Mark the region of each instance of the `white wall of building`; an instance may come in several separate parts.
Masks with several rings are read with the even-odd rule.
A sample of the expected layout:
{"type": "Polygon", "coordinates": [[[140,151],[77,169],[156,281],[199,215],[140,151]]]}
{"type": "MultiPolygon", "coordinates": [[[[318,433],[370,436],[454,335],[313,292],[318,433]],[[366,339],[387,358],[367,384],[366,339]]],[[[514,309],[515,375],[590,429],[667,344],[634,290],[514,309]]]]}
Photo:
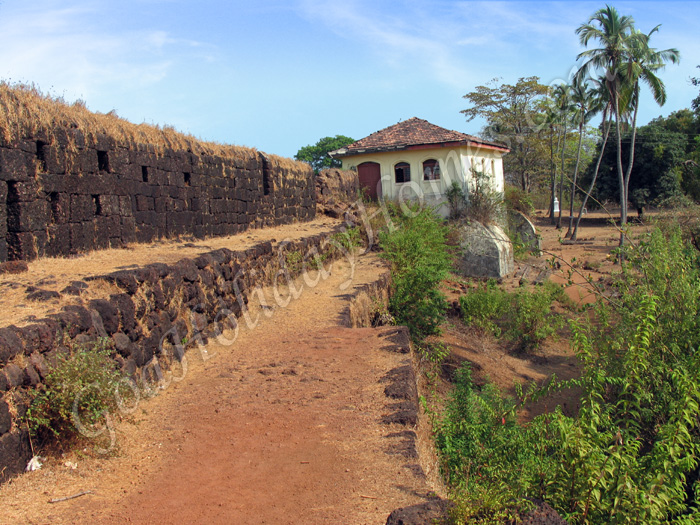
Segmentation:
{"type": "Polygon", "coordinates": [[[475,149],[468,147],[461,148],[430,148],[354,155],[342,159],[343,169],[352,169],[365,162],[374,162],[380,165],[383,197],[387,199],[398,200],[416,199],[429,205],[438,207],[437,212],[446,217],[449,211],[446,204],[445,194],[453,181],[457,181],[466,193],[473,183],[472,168],[487,174],[495,190],[504,192],[504,175],[501,151],[483,148],[475,149]],[[423,171],[423,162],[433,159],[438,161],[441,175],[439,180],[424,180],[423,171]],[[406,161],[410,166],[411,182],[396,183],[394,169],[397,164],[406,161]]]}

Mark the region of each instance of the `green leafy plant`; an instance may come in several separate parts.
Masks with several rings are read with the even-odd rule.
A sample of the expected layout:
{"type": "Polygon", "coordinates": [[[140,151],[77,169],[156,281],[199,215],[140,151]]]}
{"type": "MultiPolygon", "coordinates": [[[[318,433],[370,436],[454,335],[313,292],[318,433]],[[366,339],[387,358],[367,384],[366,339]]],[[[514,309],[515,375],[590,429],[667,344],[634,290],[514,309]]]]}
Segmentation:
{"type": "Polygon", "coordinates": [[[560,287],[549,288],[523,289],[509,293],[492,286],[478,289],[460,297],[460,305],[464,322],[469,325],[490,331],[497,337],[504,336],[516,342],[519,348],[524,351],[536,349],[562,325],[560,316],[551,315],[552,301],[562,292],[560,287]]]}
{"type": "Polygon", "coordinates": [[[502,223],[504,210],[503,205],[503,194],[494,189],[492,177],[478,170],[472,170],[472,179],[467,196],[466,218],[485,224],[502,223]]]}
{"type": "Polygon", "coordinates": [[[447,190],[445,195],[446,197],[449,210],[449,215],[450,219],[459,219],[465,216],[467,205],[467,197],[460,185],[457,181],[453,181],[449,188],[447,190]]]}
{"type": "MultiPolygon", "coordinates": [[[[559,409],[519,426],[514,420],[518,405],[504,398],[491,384],[478,389],[466,374],[458,381],[444,413],[436,419],[436,440],[443,466],[457,503],[452,519],[459,523],[494,523],[517,520],[522,500],[539,499],[551,504],[569,523],[593,525],[603,523],[686,524],[700,521],[700,419],[700,355],[697,351],[700,335],[700,263],[697,250],[684,241],[679,228],[657,228],[627,251],[627,265],[614,279],[613,292],[599,299],[595,309],[579,320],[571,320],[572,341],[584,368],[580,378],[561,383],[548,383],[542,392],[575,386],[581,389],[581,405],[576,417],[565,416],[559,409]]],[[[523,399],[538,397],[538,392],[530,389],[523,399]]]]}
{"type": "Polygon", "coordinates": [[[537,498],[543,494],[542,484],[553,465],[553,459],[549,454],[556,437],[548,434],[544,419],[525,427],[518,424],[516,418],[517,402],[505,397],[491,382],[480,389],[472,382],[470,367],[466,366],[456,372],[454,387],[443,415],[434,422],[436,444],[444,474],[453,491],[456,504],[451,517],[455,523],[470,523],[499,524],[512,522],[532,506],[526,498],[537,498]]]}
{"type": "Polygon", "coordinates": [[[303,255],[301,251],[297,250],[293,250],[285,253],[285,266],[289,272],[293,275],[297,275],[301,271],[303,262],[303,255]]]}
{"type": "Polygon", "coordinates": [[[447,303],[439,287],[442,280],[446,277],[451,265],[451,261],[446,244],[447,229],[442,220],[430,209],[409,205],[409,213],[402,213],[396,208],[391,209],[398,226],[392,231],[380,232],[380,245],[383,251],[381,256],[389,261],[391,266],[393,292],[390,299],[389,308],[397,323],[408,326],[412,337],[419,342],[429,335],[437,333],[447,308],[447,303]]]}
{"type": "MultiPolygon", "coordinates": [[[[86,427],[92,427],[100,423],[106,412],[115,412],[120,384],[124,376],[118,369],[115,361],[111,359],[113,352],[110,339],[102,338],[90,346],[68,344],[66,353],[59,353],[42,386],[33,392],[34,398],[26,415],[26,420],[33,435],[42,439],[70,440],[79,434],[78,422],[86,427]]],[[[127,393],[132,391],[126,387],[127,393]]]]}

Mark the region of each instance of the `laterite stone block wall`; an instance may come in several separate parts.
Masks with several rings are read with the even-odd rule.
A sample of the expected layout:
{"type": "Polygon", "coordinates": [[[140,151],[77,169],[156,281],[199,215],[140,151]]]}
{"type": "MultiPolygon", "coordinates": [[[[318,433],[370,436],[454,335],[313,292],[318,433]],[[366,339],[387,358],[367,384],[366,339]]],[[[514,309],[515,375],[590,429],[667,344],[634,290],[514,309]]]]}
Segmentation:
{"type": "Polygon", "coordinates": [[[235,234],[252,227],[269,226],[313,219],[316,212],[314,176],[310,166],[250,150],[237,149],[238,153],[227,158],[142,144],[125,145],[106,135],[90,134],[90,141],[80,128],[57,128],[48,133],[37,132],[38,136],[10,142],[0,136],[0,262],[11,260],[30,260],[44,256],[66,256],[92,250],[123,246],[133,242],[149,242],[155,239],[189,235],[199,238],[235,234]]]}

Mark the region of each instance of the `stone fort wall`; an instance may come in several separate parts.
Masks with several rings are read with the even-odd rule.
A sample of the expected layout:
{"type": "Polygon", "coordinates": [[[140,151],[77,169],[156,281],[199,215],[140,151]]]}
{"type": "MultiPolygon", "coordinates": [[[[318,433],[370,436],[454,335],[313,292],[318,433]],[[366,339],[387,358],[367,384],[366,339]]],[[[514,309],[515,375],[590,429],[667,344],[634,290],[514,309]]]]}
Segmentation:
{"type": "Polygon", "coordinates": [[[87,251],[186,235],[201,238],[234,234],[252,227],[270,226],[314,219],[316,202],[313,172],[308,165],[242,148],[234,148],[225,157],[144,143],[126,144],[108,135],[88,133],[76,128],[58,127],[47,131],[38,131],[35,136],[9,140],[0,137],[0,262],[11,260],[30,260],[44,256],[68,256],[87,251]]]}

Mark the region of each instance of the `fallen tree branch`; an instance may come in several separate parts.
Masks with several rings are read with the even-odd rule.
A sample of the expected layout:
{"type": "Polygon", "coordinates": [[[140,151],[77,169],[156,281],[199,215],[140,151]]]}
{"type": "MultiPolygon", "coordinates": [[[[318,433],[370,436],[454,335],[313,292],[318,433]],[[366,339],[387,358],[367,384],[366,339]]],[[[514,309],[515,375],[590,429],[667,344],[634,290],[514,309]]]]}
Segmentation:
{"type": "Polygon", "coordinates": [[[71,500],[82,496],[84,495],[93,494],[95,493],[91,490],[86,490],[70,496],[59,498],[49,500],[49,503],[56,503],[71,500]]]}

